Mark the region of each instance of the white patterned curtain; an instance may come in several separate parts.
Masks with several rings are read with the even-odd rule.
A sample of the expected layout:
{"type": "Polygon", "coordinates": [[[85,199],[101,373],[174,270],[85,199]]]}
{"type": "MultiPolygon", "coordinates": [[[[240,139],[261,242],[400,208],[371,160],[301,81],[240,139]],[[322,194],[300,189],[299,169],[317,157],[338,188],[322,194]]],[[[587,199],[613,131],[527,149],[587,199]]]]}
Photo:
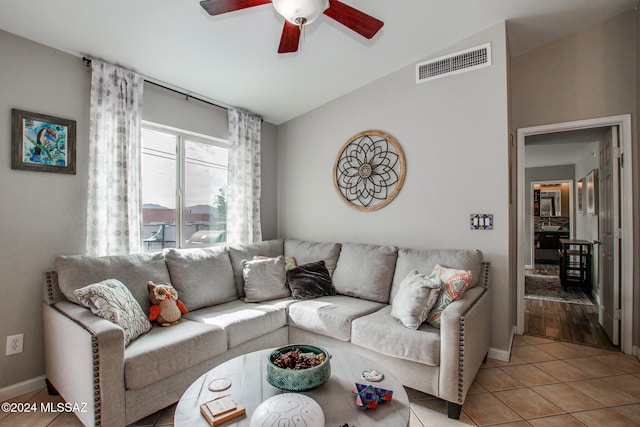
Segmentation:
{"type": "Polygon", "coordinates": [[[228,182],[227,201],[227,243],[232,244],[260,242],[262,238],[260,216],[261,177],[260,147],[262,118],[239,111],[230,109],[228,114],[229,118],[228,182]]]}
{"type": "Polygon", "coordinates": [[[141,231],[142,227],[140,186],[141,176],[141,150],[140,145],[143,84],[143,78],[137,74],[97,60],[92,60],[90,112],[89,169],[87,211],[87,230],[86,253],[95,256],[126,254],[141,251],[141,231]]]}

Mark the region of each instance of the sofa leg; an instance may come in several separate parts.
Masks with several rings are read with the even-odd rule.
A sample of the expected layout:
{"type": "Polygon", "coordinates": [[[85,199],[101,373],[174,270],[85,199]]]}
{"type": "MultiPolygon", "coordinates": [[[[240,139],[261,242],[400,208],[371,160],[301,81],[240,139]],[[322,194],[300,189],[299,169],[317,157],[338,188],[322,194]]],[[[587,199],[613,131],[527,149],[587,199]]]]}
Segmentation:
{"type": "Polygon", "coordinates": [[[451,402],[447,402],[448,418],[458,420],[460,417],[462,409],[462,405],[451,402]]]}
{"type": "Polygon", "coordinates": [[[48,394],[51,396],[59,396],[59,393],[53,385],[48,379],[45,379],[47,390],[48,394]]]}

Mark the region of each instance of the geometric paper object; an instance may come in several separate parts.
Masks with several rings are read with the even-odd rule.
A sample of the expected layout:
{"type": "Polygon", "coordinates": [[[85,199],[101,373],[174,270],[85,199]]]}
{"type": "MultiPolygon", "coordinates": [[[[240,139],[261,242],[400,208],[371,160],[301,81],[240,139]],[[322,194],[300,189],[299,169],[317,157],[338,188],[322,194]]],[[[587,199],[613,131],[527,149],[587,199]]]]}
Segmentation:
{"type": "Polygon", "coordinates": [[[353,393],[357,394],[356,399],[356,405],[364,408],[365,409],[376,409],[379,402],[384,402],[392,400],[393,391],[375,387],[368,385],[356,383],[352,390],[353,393]]]}

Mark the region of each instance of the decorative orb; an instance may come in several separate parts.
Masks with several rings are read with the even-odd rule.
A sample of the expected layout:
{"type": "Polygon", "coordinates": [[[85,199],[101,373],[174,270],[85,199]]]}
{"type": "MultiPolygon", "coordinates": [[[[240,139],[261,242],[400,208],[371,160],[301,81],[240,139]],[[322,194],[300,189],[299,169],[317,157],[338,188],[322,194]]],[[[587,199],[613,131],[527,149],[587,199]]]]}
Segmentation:
{"type": "Polygon", "coordinates": [[[313,389],[318,387],[325,383],[331,375],[330,360],[330,355],[325,349],[315,346],[302,344],[286,345],[273,351],[267,358],[266,375],[267,382],[276,387],[288,391],[304,391],[313,389]],[[324,361],[318,365],[304,369],[288,369],[277,366],[274,361],[280,355],[285,354],[294,349],[299,349],[301,353],[313,353],[317,355],[324,354],[324,361]]]}
{"type": "Polygon", "coordinates": [[[302,426],[311,427],[325,427],[325,418],[322,410],[319,404],[311,398],[305,395],[294,393],[284,393],[270,398],[259,405],[254,412],[250,420],[250,427],[302,426]]]}

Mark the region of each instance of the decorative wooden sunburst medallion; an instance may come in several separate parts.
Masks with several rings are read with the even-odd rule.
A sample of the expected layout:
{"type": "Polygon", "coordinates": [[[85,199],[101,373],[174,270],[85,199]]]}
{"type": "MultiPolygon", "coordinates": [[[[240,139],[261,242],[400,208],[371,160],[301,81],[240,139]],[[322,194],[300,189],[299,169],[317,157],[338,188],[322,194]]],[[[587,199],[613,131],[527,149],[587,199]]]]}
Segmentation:
{"type": "Polygon", "coordinates": [[[390,135],[384,132],[376,130],[367,130],[351,137],[340,150],[334,166],[334,185],[339,195],[350,206],[361,211],[371,211],[379,209],[387,205],[396,197],[404,182],[406,164],[404,154],[398,142],[390,135]]]}

